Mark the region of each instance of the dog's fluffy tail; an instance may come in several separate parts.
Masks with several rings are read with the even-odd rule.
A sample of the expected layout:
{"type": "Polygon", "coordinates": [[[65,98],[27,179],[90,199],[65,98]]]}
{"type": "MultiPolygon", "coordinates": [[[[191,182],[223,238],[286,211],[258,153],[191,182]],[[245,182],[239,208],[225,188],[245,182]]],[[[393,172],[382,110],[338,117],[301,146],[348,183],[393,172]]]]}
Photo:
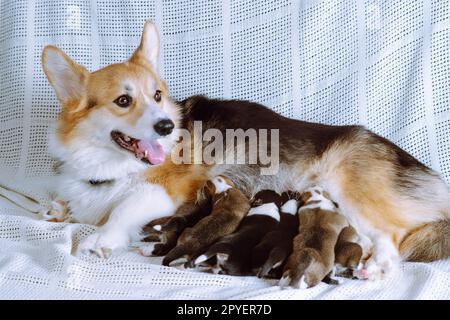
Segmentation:
{"type": "Polygon", "coordinates": [[[403,259],[408,261],[423,262],[428,262],[448,258],[450,255],[450,218],[445,219],[432,222],[423,225],[409,233],[401,242],[399,250],[403,259]]]}

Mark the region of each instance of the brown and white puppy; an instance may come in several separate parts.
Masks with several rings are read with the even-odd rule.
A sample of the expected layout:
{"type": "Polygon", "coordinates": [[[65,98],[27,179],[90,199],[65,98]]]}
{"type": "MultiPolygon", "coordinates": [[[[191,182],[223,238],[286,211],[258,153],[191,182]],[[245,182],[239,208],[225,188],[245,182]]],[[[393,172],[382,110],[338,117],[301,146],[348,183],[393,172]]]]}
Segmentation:
{"type": "Polygon", "coordinates": [[[251,207],[247,215],[240,224],[238,230],[234,233],[226,236],[213,245],[203,254],[194,261],[196,265],[215,257],[217,261],[216,271],[221,274],[236,275],[252,275],[252,269],[251,259],[254,246],[257,245],[264,235],[276,228],[278,226],[280,219],[279,209],[281,205],[281,196],[273,190],[263,190],[256,193],[251,202],[251,207]]]}
{"type": "Polygon", "coordinates": [[[234,187],[234,183],[226,177],[219,176],[212,179],[208,184],[214,193],[212,200],[212,212],[197,223],[193,227],[185,229],[178,239],[177,246],[168,253],[163,260],[163,265],[168,265],[173,261],[182,257],[187,257],[188,263],[199,256],[203,252],[212,244],[222,237],[230,234],[235,231],[244,217],[248,212],[250,206],[248,198],[240,191],[234,187]]]}
{"type": "Polygon", "coordinates": [[[157,242],[162,240],[162,243],[157,243],[154,248],[152,255],[157,256],[164,256],[173,248],[177,245],[178,238],[186,228],[192,227],[203,218],[210,214],[212,209],[212,201],[214,190],[207,182],[198,192],[198,195],[196,201],[187,202],[181,205],[177,210],[174,215],[164,219],[157,219],[149,224],[150,229],[155,229],[161,232],[155,237],[157,242]]]}
{"type": "Polygon", "coordinates": [[[359,242],[360,240],[358,235],[353,227],[349,225],[343,229],[339,235],[337,242],[335,246],[335,258],[336,276],[345,276],[350,277],[355,276],[359,278],[366,278],[367,276],[366,271],[362,269],[361,261],[363,254],[363,250],[359,242]]]}
{"type": "Polygon", "coordinates": [[[329,195],[321,188],[317,186],[305,190],[300,197],[304,205],[298,209],[299,227],[299,233],[294,239],[293,248],[293,252],[288,259],[283,271],[283,276],[280,282],[280,286],[290,285],[304,289],[305,288],[313,287],[326,278],[333,270],[335,259],[335,247],[339,236],[342,230],[349,225],[345,217],[339,214],[337,206],[329,197],[329,195]]]}
{"type": "Polygon", "coordinates": [[[297,214],[299,199],[299,193],[288,191],[282,193],[281,197],[282,201],[282,205],[280,209],[280,222],[275,230],[267,233],[252,251],[252,268],[259,277],[266,277],[272,271],[279,270],[272,276],[279,278],[281,275],[283,263],[292,251],[294,237],[298,234],[298,219],[297,214]]]}

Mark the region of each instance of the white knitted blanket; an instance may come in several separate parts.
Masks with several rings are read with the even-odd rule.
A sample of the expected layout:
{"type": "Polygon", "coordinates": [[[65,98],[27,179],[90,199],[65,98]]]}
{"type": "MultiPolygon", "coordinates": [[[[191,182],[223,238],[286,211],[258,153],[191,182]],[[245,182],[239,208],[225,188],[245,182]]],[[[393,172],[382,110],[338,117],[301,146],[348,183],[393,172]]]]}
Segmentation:
{"type": "MultiPolygon", "coordinates": [[[[161,72],[176,99],[199,93],[214,97],[247,99],[260,102],[287,116],[331,124],[362,124],[393,141],[441,174],[450,183],[450,2],[446,0],[193,0],[63,0],[1,0],[0,9],[0,183],[46,200],[54,162],[47,153],[47,136],[49,125],[55,121],[59,108],[56,98],[40,67],[40,55],[43,46],[50,43],[59,46],[80,63],[92,70],[126,58],[137,45],[144,21],[149,18],[155,21],[162,33],[161,72]]],[[[159,266],[161,260],[142,257],[134,252],[119,254],[108,260],[71,255],[72,248],[80,238],[93,231],[92,227],[75,224],[58,224],[39,221],[24,211],[0,199],[0,298],[55,299],[86,298],[151,298],[170,299],[184,298],[343,299],[450,299],[450,260],[427,264],[404,263],[399,274],[380,282],[347,280],[340,286],[321,285],[309,290],[280,289],[269,282],[252,277],[235,277],[214,275],[159,266]]]]}

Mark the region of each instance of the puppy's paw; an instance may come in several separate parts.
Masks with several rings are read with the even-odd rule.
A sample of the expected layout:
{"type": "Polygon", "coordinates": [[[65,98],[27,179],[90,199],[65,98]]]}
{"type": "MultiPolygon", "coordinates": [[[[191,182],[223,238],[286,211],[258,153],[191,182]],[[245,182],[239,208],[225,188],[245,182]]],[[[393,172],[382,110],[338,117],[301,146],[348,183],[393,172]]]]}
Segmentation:
{"type": "Polygon", "coordinates": [[[306,283],[306,278],[304,274],[294,286],[296,288],[303,290],[308,288],[309,286],[307,282],[306,283]]]}
{"type": "Polygon", "coordinates": [[[50,204],[47,211],[39,213],[40,218],[47,221],[52,222],[64,222],[70,220],[70,216],[68,206],[66,202],[62,200],[53,200],[50,204]]]}
{"type": "Polygon", "coordinates": [[[96,233],[92,234],[79,243],[78,251],[84,254],[96,255],[101,258],[109,258],[114,250],[125,248],[128,242],[128,238],[120,233],[108,232],[97,231],[96,233]]]}
{"type": "Polygon", "coordinates": [[[167,254],[174,246],[167,243],[158,243],[156,244],[155,244],[154,248],[151,254],[154,256],[163,256],[167,254]]]}
{"type": "Polygon", "coordinates": [[[291,278],[289,272],[285,272],[282,277],[279,281],[278,284],[281,288],[284,288],[289,286],[291,282],[291,278]]]}

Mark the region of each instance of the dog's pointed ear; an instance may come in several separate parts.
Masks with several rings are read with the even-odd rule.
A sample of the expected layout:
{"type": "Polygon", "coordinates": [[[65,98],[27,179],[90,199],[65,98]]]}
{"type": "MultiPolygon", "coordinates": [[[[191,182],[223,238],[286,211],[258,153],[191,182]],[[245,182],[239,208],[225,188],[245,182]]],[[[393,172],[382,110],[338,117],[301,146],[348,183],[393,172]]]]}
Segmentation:
{"type": "Polygon", "coordinates": [[[131,61],[143,64],[147,63],[151,65],[153,68],[157,69],[159,56],[159,51],[160,43],[158,31],[154,23],[149,20],[148,19],[144,25],[143,34],[142,32],[141,41],[139,46],[133,54],[129,61],[131,61]]]}
{"type": "Polygon", "coordinates": [[[89,73],[84,67],[75,62],[61,50],[59,48],[50,45],[45,47],[42,54],[42,66],[47,78],[54,89],[59,100],[63,105],[73,101],[80,101],[85,93],[86,88],[85,83],[89,73]]]}

